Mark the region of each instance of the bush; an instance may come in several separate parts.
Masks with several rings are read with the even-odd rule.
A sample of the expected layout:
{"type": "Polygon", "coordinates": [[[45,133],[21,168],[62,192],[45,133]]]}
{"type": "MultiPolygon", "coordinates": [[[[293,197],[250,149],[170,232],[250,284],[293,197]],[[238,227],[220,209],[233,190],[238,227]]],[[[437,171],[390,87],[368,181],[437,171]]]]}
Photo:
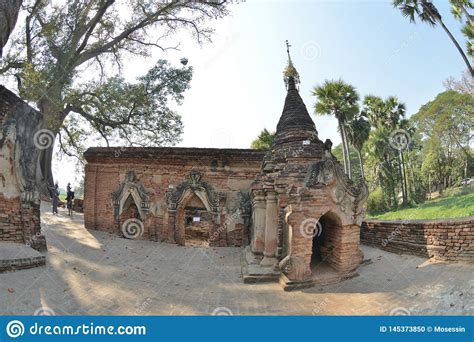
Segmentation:
{"type": "Polygon", "coordinates": [[[377,187],[374,191],[370,192],[370,193],[368,197],[366,206],[368,215],[373,215],[385,212],[389,210],[388,206],[385,200],[385,195],[384,197],[383,191],[381,187],[377,187]]]}

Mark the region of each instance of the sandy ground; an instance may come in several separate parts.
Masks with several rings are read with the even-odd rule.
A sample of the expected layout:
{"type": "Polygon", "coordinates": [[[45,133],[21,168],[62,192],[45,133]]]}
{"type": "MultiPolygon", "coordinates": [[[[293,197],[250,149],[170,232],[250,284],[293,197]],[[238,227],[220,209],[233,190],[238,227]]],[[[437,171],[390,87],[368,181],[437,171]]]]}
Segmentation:
{"type": "Polygon", "coordinates": [[[48,205],[43,204],[42,224],[48,243],[47,266],[0,274],[0,311],[2,315],[30,315],[35,314],[78,315],[206,315],[214,314],[253,315],[381,315],[400,314],[423,315],[436,314],[445,315],[474,315],[474,265],[434,263],[426,259],[412,256],[391,254],[377,249],[363,246],[365,257],[373,262],[359,267],[360,276],[332,286],[324,286],[293,292],[284,292],[277,283],[252,285],[243,284],[240,272],[240,248],[230,248],[180,247],[172,244],[122,239],[106,233],[86,230],[83,225],[83,216],[77,213],[72,220],[63,209],[58,216],[53,216],[48,205]]]}

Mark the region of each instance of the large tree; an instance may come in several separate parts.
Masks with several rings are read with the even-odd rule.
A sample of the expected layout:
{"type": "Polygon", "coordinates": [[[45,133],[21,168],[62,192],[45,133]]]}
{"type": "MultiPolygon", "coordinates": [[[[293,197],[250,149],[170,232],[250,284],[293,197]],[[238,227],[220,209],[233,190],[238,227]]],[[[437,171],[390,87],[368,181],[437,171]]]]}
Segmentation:
{"type": "MultiPolygon", "coordinates": [[[[199,43],[209,38],[212,31],[205,23],[210,19],[220,17],[227,13],[225,2],[205,1],[165,1],[135,0],[131,2],[124,0],[68,0],[55,5],[43,0],[24,1],[23,23],[19,35],[14,38],[12,46],[0,65],[0,74],[16,77],[20,95],[25,99],[34,103],[44,115],[44,127],[53,142],[59,135],[61,149],[68,154],[80,154],[83,141],[89,139],[90,132],[96,132],[107,142],[114,140],[126,141],[131,145],[173,144],[177,141],[182,128],[179,116],[169,108],[168,99],[180,100],[189,83],[192,70],[188,67],[174,67],[161,59],[147,74],[130,83],[119,76],[126,58],[149,57],[154,49],[167,50],[170,41],[181,28],[189,29],[199,43]]],[[[51,165],[54,143],[41,153],[40,164],[43,191],[52,184],[51,165]]]]}
{"type": "Polygon", "coordinates": [[[339,131],[342,139],[344,164],[346,174],[351,178],[351,166],[349,154],[349,148],[346,129],[346,123],[352,119],[357,114],[359,110],[358,102],[359,96],[355,88],[351,85],[346,83],[342,80],[333,80],[329,81],[325,81],[321,86],[316,86],[313,90],[312,94],[318,99],[314,105],[315,113],[321,115],[332,115],[337,119],[339,131]]]}
{"type": "Polygon", "coordinates": [[[18,15],[21,6],[22,0],[0,0],[0,57],[2,57],[3,52],[3,48],[7,42],[10,35],[16,23],[18,15]]]}
{"type": "MultiPolygon", "coordinates": [[[[448,169],[458,167],[454,165],[462,164],[462,167],[458,170],[452,169],[451,175],[460,174],[465,178],[470,176],[469,172],[472,161],[472,149],[471,144],[473,137],[472,127],[474,127],[474,96],[470,94],[463,94],[453,91],[447,91],[437,95],[435,99],[422,106],[418,112],[411,119],[416,127],[420,132],[425,143],[425,146],[432,154],[441,155],[446,162],[448,169]],[[456,159],[463,161],[459,164],[456,159]]],[[[441,181],[447,186],[453,184],[455,178],[448,179],[450,175],[449,172],[443,173],[437,172],[441,181]]],[[[442,170],[439,168],[431,171],[437,171],[442,170]]]]}
{"type": "MultiPolygon", "coordinates": [[[[449,37],[462,57],[472,77],[474,78],[474,69],[466,54],[451,32],[445,24],[441,15],[431,0],[393,0],[393,6],[401,10],[402,15],[408,18],[411,22],[415,22],[417,17],[421,21],[433,26],[440,25],[449,37]]],[[[465,10],[472,8],[472,3],[468,0],[450,0],[454,8],[458,9],[460,5],[465,10]]],[[[468,49],[473,46],[469,38],[468,35],[468,49]]],[[[474,30],[472,23],[468,26],[465,26],[470,30],[474,30]]],[[[468,20],[472,20],[472,16],[468,16],[468,20]]]]}

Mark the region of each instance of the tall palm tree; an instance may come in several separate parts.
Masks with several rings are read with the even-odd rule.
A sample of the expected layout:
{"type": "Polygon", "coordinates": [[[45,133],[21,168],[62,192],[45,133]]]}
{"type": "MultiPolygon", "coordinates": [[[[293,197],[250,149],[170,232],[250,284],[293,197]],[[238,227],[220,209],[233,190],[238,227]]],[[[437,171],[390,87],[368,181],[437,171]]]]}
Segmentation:
{"type": "MultiPolygon", "coordinates": [[[[405,104],[398,101],[397,97],[393,96],[389,96],[384,102],[385,124],[389,127],[392,132],[397,129],[403,129],[406,127],[406,123],[404,119],[406,110],[405,104]]],[[[404,164],[403,151],[403,147],[398,148],[399,170],[403,204],[406,204],[408,200],[408,195],[405,169],[404,164]]]]}
{"type": "Polygon", "coordinates": [[[399,9],[405,17],[409,18],[410,22],[415,22],[416,16],[423,22],[425,22],[432,26],[439,24],[448,35],[462,57],[472,77],[474,77],[474,68],[470,63],[468,58],[459,44],[450,31],[443,22],[442,17],[434,4],[429,0],[392,0],[393,6],[399,9]]]}
{"type": "Polygon", "coordinates": [[[359,115],[347,123],[347,128],[348,140],[357,151],[359,160],[361,176],[364,180],[365,178],[364,168],[362,154],[362,149],[365,143],[368,139],[371,131],[371,126],[369,122],[363,116],[359,115]]]}
{"type": "Polygon", "coordinates": [[[385,124],[393,130],[396,129],[402,119],[405,117],[406,107],[404,103],[399,102],[398,98],[394,96],[389,96],[384,102],[384,113],[385,117],[383,119],[385,120],[385,124]]]}
{"type": "Polygon", "coordinates": [[[362,105],[361,116],[365,117],[373,128],[377,128],[381,121],[384,116],[384,103],[383,99],[377,96],[373,95],[365,95],[362,105]]]}
{"type": "Polygon", "coordinates": [[[338,80],[327,80],[320,86],[316,86],[313,90],[312,95],[317,97],[317,101],[314,105],[315,114],[326,115],[334,115],[338,121],[339,131],[340,132],[343,146],[343,155],[345,172],[351,179],[351,169],[349,151],[346,129],[346,123],[354,117],[358,113],[359,109],[358,104],[359,96],[355,88],[351,85],[346,83],[342,79],[338,80]]]}
{"type": "MultiPolygon", "coordinates": [[[[397,129],[404,129],[407,127],[404,119],[406,110],[405,104],[400,102],[397,97],[391,96],[384,100],[379,97],[371,95],[369,95],[364,98],[361,115],[367,118],[372,126],[382,132],[387,132],[386,137],[388,142],[391,133],[397,129]]],[[[404,164],[403,149],[399,149],[397,157],[398,159],[398,171],[400,180],[402,193],[403,204],[407,204],[408,196],[407,185],[405,168],[404,164]]],[[[386,153],[386,162],[391,165],[391,153],[386,153]]],[[[390,149],[389,144],[387,144],[383,148],[390,149]]]]}

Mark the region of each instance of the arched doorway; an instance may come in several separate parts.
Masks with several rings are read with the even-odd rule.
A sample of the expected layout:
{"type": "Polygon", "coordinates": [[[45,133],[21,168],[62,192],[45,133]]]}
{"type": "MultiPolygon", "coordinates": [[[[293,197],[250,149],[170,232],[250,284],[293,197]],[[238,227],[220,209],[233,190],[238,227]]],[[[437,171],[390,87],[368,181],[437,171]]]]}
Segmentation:
{"type": "Polygon", "coordinates": [[[184,219],[185,244],[193,246],[209,246],[210,233],[212,229],[213,222],[212,221],[212,215],[208,210],[202,201],[197,195],[193,194],[187,204],[183,207],[182,214],[178,216],[180,220],[184,219]]]}
{"type": "Polygon", "coordinates": [[[328,263],[330,257],[332,257],[334,245],[333,244],[334,235],[339,231],[342,226],[340,218],[332,212],[328,212],[321,217],[316,224],[312,244],[311,262],[310,266],[313,273],[318,273],[318,269],[322,270],[325,268],[330,267],[328,263]]]}
{"type": "Polygon", "coordinates": [[[206,245],[214,246],[225,245],[226,233],[220,222],[226,218],[221,214],[221,196],[212,186],[207,183],[202,181],[200,172],[196,170],[192,170],[188,176],[187,180],[175,187],[171,187],[171,190],[166,193],[166,197],[168,206],[168,228],[169,240],[180,245],[190,244],[193,237],[199,237],[201,246],[206,238],[207,240],[206,245]],[[188,240],[186,243],[186,235],[188,235],[188,240]]]}
{"type": "Polygon", "coordinates": [[[212,237],[215,230],[216,232],[217,212],[213,211],[209,204],[209,201],[206,192],[198,190],[187,189],[183,195],[182,199],[177,207],[174,226],[175,238],[176,243],[182,245],[209,246],[212,242],[212,237]]]}

